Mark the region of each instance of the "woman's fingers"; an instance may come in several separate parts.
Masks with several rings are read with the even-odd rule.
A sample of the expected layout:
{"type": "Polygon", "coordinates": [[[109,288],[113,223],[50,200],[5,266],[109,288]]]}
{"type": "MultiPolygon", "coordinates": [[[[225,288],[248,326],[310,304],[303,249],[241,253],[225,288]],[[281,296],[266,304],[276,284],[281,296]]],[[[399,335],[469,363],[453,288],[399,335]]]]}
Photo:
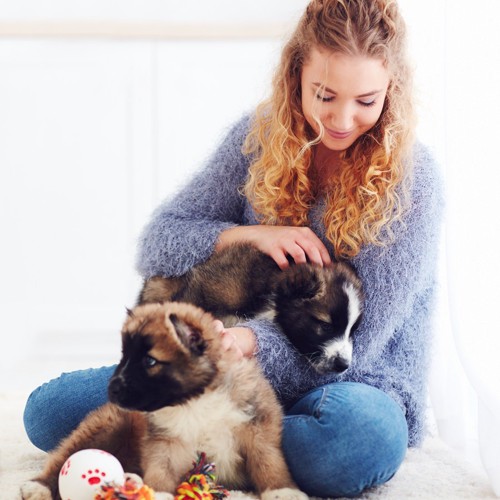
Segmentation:
{"type": "Polygon", "coordinates": [[[219,238],[218,248],[240,241],[250,242],[273,259],[281,269],[286,269],[290,264],[289,258],[298,264],[309,262],[322,267],[331,265],[331,259],[328,250],[319,237],[308,227],[256,225],[250,226],[240,226],[224,231],[219,238]]]}
{"type": "Polygon", "coordinates": [[[308,228],[291,228],[283,227],[281,232],[279,228],[274,235],[275,239],[269,239],[269,243],[271,250],[270,256],[275,260],[281,269],[286,269],[289,265],[288,256],[297,264],[302,264],[308,262],[321,267],[331,265],[331,260],[328,251],[322,241],[308,228]]]}
{"type": "MultiPolygon", "coordinates": [[[[234,360],[238,360],[242,358],[244,354],[239,346],[235,335],[228,330],[223,327],[219,333],[221,342],[221,346],[222,350],[230,355],[234,360]]],[[[218,319],[215,323],[223,324],[218,319]]]]}

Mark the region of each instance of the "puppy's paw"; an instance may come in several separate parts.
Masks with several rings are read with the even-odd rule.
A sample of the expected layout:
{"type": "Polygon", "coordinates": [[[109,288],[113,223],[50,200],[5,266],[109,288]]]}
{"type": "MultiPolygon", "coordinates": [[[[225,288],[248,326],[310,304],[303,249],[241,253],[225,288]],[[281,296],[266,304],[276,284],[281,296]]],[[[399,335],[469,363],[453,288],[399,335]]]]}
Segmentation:
{"type": "Polygon", "coordinates": [[[291,488],[280,488],[282,489],[267,490],[261,494],[261,500],[307,500],[309,497],[304,493],[297,489],[291,488]]]}
{"type": "Polygon", "coordinates": [[[124,476],[126,481],[132,481],[139,486],[142,486],[144,483],[142,478],[138,475],[134,473],[125,472],[124,476]]]}
{"type": "Polygon", "coordinates": [[[20,489],[21,497],[24,500],[53,500],[52,494],[49,488],[42,484],[36,481],[28,481],[23,484],[20,489]]]}
{"type": "Polygon", "coordinates": [[[175,496],[170,493],[164,492],[155,492],[154,496],[155,500],[174,500],[175,496]]]}
{"type": "MultiPolygon", "coordinates": [[[[142,486],[144,484],[143,480],[139,475],[132,473],[125,473],[125,476],[126,480],[130,480],[137,484],[138,486],[142,486]]],[[[164,492],[155,492],[154,495],[154,499],[157,500],[174,500],[175,496],[170,493],[164,492]]]]}

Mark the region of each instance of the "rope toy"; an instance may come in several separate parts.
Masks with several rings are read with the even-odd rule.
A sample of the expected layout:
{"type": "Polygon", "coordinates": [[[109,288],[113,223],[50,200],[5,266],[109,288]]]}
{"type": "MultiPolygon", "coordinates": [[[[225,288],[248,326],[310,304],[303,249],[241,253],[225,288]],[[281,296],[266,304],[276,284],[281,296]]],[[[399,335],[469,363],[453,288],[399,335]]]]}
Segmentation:
{"type": "Polygon", "coordinates": [[[203,452],[198,455],[197,461],[193,462],[193,467],[189,473],[185,476],[185,481],[180,484],[176,490],[177,494],[174,500],[216,500],[223,499],[229,496],[229,492],[221,486],[216,484],[215,465],[212,463],[206,463],[206,454],[203,452]]]}
{"type": "MultiPolygon", "coordinates": [[[[206,455],[204,452],[199,454],[197,460],[193,462],[193,468],[186,474],[185,479],[178,487],[176,491],[175,500],[221,500],[229,496],[229,492],[221,486],[216,484],[215,464],[206,462],[206,455]]],[[[124,486],[117,486],[113,483],[103,485],[95,495],[94,500],[154,500],[154,490],[143,484],[141,479],[137,476],[132,475],[126,478],[124,486]]]]}
{"type": "Polygon", "coordinates": [[[141,478],[127,477],[123,486],[117,486],[112,483],[103,485],[95,495],[94,500],[155,500],[154,490],[143,484],[141,478]]]}

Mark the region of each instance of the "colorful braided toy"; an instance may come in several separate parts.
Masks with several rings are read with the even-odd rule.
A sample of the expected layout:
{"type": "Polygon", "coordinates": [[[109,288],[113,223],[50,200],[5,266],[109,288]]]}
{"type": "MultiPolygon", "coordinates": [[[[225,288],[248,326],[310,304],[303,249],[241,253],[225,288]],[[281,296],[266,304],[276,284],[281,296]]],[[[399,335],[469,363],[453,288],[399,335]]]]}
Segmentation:
{"type": "MultiPolygon", "coordinates": [[[[175,500],[221,500],[229,496],[229,492],[222,487],[216,484],[215,465],[212,463],[206,463],[206,453],[200,453],[198,457],[197,461],[193,462],[193,468],[186,474],[185,479],[178,487],[176,491],[175,500]]],[[[101,487],[99,491],[95,496],[95,500],[154,500],[154,490],[143,484],[140,478],[135,479],[128,476],[123,486],[117,486],[113,484],[108,484],[101,487]]]]}
{"type": "Polygon", "coordinates": [[[128,477],[123,486],[117,486],[113,484],[108,484],[101,486],[100,490],[94,497],[95,500],[155,500],[154,491],[150,488],[142,483],[142,481],[137,481],[128,477]]]}
{"type": "Polygon", "coordinates": [[[216,484],[215,465],[212,463],[206,463],[206,454],[202,453],[198,455],[197,461],[193,463],[193,467],[190,472],[186,475],[186,479],[177,489],[177,494],[174,500],[214,500],[223,499],[229,496],[228,491],[222,487],[216,484]]]}

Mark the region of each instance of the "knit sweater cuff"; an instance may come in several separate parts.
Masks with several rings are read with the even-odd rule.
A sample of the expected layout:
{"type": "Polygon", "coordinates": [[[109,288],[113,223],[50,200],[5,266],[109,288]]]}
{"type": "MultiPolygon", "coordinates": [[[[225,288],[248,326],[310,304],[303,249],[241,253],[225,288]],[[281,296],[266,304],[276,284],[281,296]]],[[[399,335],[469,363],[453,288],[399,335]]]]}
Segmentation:
{"type": "Polygon", "coordinates": [[[241,325],[250,328],[255,333],[257,346],[255,355],[266,377],[273,387],[280,401],[285,407],[289,406],[306,391],[318,385],[318,380],[311,376],[309,364],[305,358],[301,356],[281,330],[275,323],[269,320],[257,319],[248,321],[241,325]]]}

